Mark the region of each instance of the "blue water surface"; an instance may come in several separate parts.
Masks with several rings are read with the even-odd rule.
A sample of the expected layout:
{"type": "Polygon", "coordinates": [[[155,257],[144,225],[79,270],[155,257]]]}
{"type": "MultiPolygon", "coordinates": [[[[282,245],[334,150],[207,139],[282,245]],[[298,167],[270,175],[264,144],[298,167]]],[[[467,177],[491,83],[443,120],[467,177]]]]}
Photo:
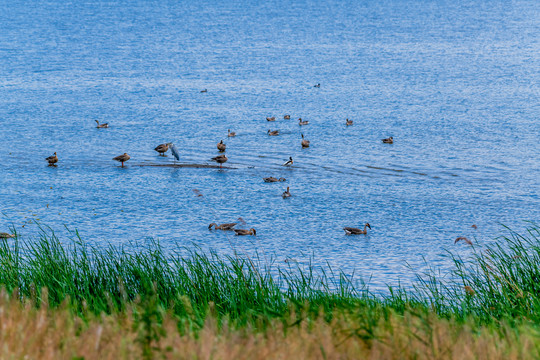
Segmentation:
{"type": "Polygon", "coordinates": [[[524,220],[540,221],[540,123],[540,3],[536,1],[374,1],[110,1],[5,1],[0,1],[0,232],[14,226],[24,239],[38,235],[38,223],[52,227],[61,237],[76,229],[83,239],[96,246],[160,240],[165,247],[188,246],[230,254],[234,250],[280,264],[287,260],[324,265],[369,279],[373,288],[409,283],[426,265],[448,267],[445,249],[467,253],[468,246],[452,244],[456,236],[466,236],[483,245],[504,232],[501,223],[519,231],[527,226],[524,220]],[[221,139],[227,144],[227,169],[150,167],[141,165],[174,163],[171,156],[160,157],[152,148],[172,140],[181,151],[180,163],[209,164],[221,139]],[[207,230],[211,222],[234,222],[240,217],[258,232],[256,237],[236,237],[232,233],[207,230]],[[361,226],[367,221],[373,227],[367,236],[344,236],[343,226],[361,226]],[[127,151],[132,157],[123,169],[112,158],[127,151]],[[56,151],[60,160],[57,167],[48,167],[44,159],[56,151]],[[286,177],[285,183],[263,183],[263,176],[286,177]],[[301,132],[312,142],[308,149],[300,148],[301,132]],[[292,170],[281,166],[291,155],[295,161],[292,170]],[[96,129],[95,120],[111,124],[109,129],[96,129]],[[284,200],[280,195],[288,185],[293,197],[284,200]],[[280,136],[269,137],[266,130],[280,129],[280,136]],[[394,144],[383,144],[380,139],[393,136],[394,144]],[[297,118],[310,121],[308,126],[299,127],[297,118]],[[345,127],[345,118],[354,120],[354,126],[345,127]],[[227,128],[239,134],[227,139],[227,128]]]}

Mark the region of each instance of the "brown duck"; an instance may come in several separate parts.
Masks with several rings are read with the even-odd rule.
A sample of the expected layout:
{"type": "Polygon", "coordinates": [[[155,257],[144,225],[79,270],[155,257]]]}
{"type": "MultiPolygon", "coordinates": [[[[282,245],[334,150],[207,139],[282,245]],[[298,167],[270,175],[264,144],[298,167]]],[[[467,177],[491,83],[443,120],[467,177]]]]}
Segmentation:
{"type": "Polygon", "coordinates": [[[270,121],[275,121],[276,118],[274,117],[266,117],[266,120],[272,122],[270,121]]]}
{"type": "Polygon", "coordinates": [[[256,235],[256,230],[253,228],[252,228],[248,230],[242,229],[233,229],[236,234],[237,235],[241,236],[242,235],[256,235]]]}
{"type": "Polygon", "coordinates": [[[349,126],[353,125],[353,120],[349,120],[347,117],[346,121],[346,125],[349,126]]]}
{"type": "Polygon", "coordinates": [[[270,136],[275,136],[279,135],[279,130],[273,130],[275,131],[268,130],[267,133],[270,136]]]}
{"type": "Polygon", "coordinates": [[[130,156],[126,153],[123,154],[115,157],[114,156],[113,160],[121,162],[123,168],[124,165],[124,162],[128,161],[130,158],[130,156]]]}
{"type": "Polygon", "coordinates": [[[346,235],[352,235],[367,234],[367,228],[371,229],[369,222],[368,224],[367,222],[364,226],[363,230],[358,228],[348,227],[344,227],[343,230],[345,231],[346,235]]]}
{"type": "Polygon", "coordinates": [[[389,137],[389,138],[382,139],[383,144],[384,143],[393,144],[393,137],[389,137]]]}
{"type": "Polygon", "coordinates": [[[95,120],[95,121],[97,124],[97,128],[107,128],[109,127],[108,123],[104,123],[100,124],[98,120],[95,120]]]}
{"type": "Polygon", "coordinates": [[[228,137],[234,137],[236,136],[236,132],[231,132],[229,128],[228,131],[228,137]]]}
{"type": "Polygon", "coordinates": [[[299,117],[298,122],[300,126],[307,125],[309,124],[309,121],[304,121],[300,118],[299,117]]]}
{"type": "Polygon", "coordinates": [[[167,152],[169,149],[170,143],[165,143],[157,146],[154,150],[158,152],[160,155],[164,156],[165,152],[167,152]]]}
{"type": "Polygon", "coordinates": [[[224,152],[226,149],[226,144],[222,142],[224,141],[222,140],[217,144],[217,148],[220,152],[224,152]]]}
{"type": "Polygon", "coordinates": [[[222,164],[228,161],[228,157],[227,159],[226,155],[221,155],[211,158],[211,160],[216,162],[220,164],[220,169],[222,166],[222,164]]]}
{"type": "Polygon", "coordinates": [[[286,192],[285,190],[282,194],[282,197],[285,198],[291,197],[291,194],[289,190],[289,187],[287,187],[286,192]]]}
{"type": "Polygon", "coordinates": [[[57,153],[55,151],[54,154],[44,159],[49,163],[50,166],[55,165],[58,161],[57,153]]]}
{"type": "Polygon", "coordinates": [[[225,230],[225,231],[229,230],[233,230],[234,226],[238,224],[236,223],[226,223],[218,225],[215,223],[211,223],[208,227],[209,230],[213,229],[212,228],[213,225],[216,231],[217,230],[225,230]]]}
{"type": "Polygon", "coordinates": [[[310,145],[310,141],[305,139],[304,140],[304,136],[305,135],[301,134],[302,139],[301,144],[302,148],[308,148],[310,145]]]}
{"type": "Polygon", "coordinates": [[[287,120],[288,120],[292,117],[289,115],[284,115],[284,119],[287,120]]]}
{"type": "Polygon", "coordinates": [[[264,182],[270,183],[275,182],[282,182],[287,180],[284,178],[278,178],[280,179],[273,177],[266,177],[268,178],[263,178],[264,182]]]}
{"type": "Polygon", "coordinates": [[[6,232],[0,232],[0,239],[14,238],[15,236],[14,234],[4,233],[6,232]]]}

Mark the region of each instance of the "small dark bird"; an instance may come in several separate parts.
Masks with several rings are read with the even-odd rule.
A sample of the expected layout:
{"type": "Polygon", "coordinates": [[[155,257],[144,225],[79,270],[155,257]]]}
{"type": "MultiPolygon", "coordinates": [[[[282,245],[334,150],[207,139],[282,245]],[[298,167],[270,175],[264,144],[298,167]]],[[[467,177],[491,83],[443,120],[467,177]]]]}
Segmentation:
{"type": "Polygon", "coordinates": [[[389,137],[389,138],[382,139],[383,144],[384,143],[393,144],[393,137],[389,137]]]}
{"type": "Polygon", "coordinates": [[[124,165],[124,162],[128,161],[130,158],[130,156],[126,153],[123,154],[115,157],[114,156],[113,160],[121,162],[122,166],[121,167],[125,166],[124,165]]]}
{"type": "Polygon", "coordinates": [[[236,132],[231,132],[229,128],[228,131],[228,137],[234,137],[236,136],[236,132]]]}
{"type": "Polygon", "coordinates": [[[289,167],[293,165],[293,161],[292,157],[289,157],[289,160],[284,163],[283,166],[287,166],[289,167]]]}
{"type": "Polygon", "coordinates": [[[456,239],[454,243],[455,243],[455,244],[460,241],[462,240],[469,245],[473,245],[472,241],[467,238],[467,237],[462,236],[457,238],[456,239]]]}
{"type": "Polygon", "coordinates": [[[226,144],[223,143],[223,140],[222,140],[217,144],[217,148],[220,152],[224,152],[226,149],[226,144]]]}
{"type": "Polygon", "coordinates": [[[46,158],[45,160],[48,161],[49,165],[50,166],[54,166],[58,161],[57,153],[55,151],[54,154],[46,158]]]}
{"type": "Polygon", "coordinates": [[[268,130],[267,133],[270,136],[275,136],[279,135],[279,130],[273,130],[275,131],[268,130]]]}
{"type": "Polygon", "coordinates": [[[346,125],[349,126],[353,125],[353,120],[349,120],[347,117],[346,121],[346,125]]]}
{"type": "Polygon", "coordinates": [[[108,123],[104,123],[100,124],[98,120],[95,120],[95,121],[97,124],[97,128],[107,128],[109,127],[108,123]]]}
{"type": "Polygon", "coordinates": [[[165,143],[157,146],[154,150],[158,152],[161,156],[164,156],[165,152],[166,152],[170,149],[169,148],[170,143],[165,143]]]}
{"type": "Polygon", "coordinates": [[[284,178],[278,178],[280,179],[273,177],[266,177],[268,178],[263,178],[264,182],[270,183],[275,182],[282,182],[287,180],[284,178]]]}
{"type": "Polygon", "coordinates": [[[292,117],[289,115],[284,115],[284,119],[287,120],[288,120],[292,117]]]}
{"type": "Polygon", "coordinates": [[[220,164],[220,169],[222,166],[222,164],[228,161],[228,157],[227,159],[226,155],[218,155],[220,156],[213,157],[211,160],[216,162],[220,164]]]}
{"type": "Polygon", "coordinates": [[[241,236],[242,235],[256,235],[256,230],[253,228],[252,228],[248,230],[242,229],[233,229],[236,234],[237,235],[241,236]]]}
{"type": "Polygon", "coordinates": [[[272,122],[270,121],[275,121],[275,117],[266,117],[266,120],[272,122]]]}
{"type": "Polygon", "coordinates": [[[308,148],[310,145],[310,141],[305,139],[304,140],[304,136],[305,135],[301,134],[302,139],[301,144],[302,148],[308,148]]]}
{"type": "Polygon", "coordinates": [[[298,124],[301,126],[310,124],[309,123],[309,121],[302,121],[302,120],[300,117],[298,120],[298,124]]]}
{"type": "Polygon", "coordinates": [[[215,223],[211,223],[208,227],[209,230],[213,229],[212,228],[213,225],[215,229],[216,230],[223,230],[227,231],[229,230],[233,230],[234,226],[238,225],[236,224],[238,223],[226,223],[219,225],[218,225],[215,223]]]}
{"type": "Polygon", "coordinates": [[[371,227],[369,223],[366,223],[364,226],[363,230],[358,228],[348,227],[344,227],[343,230],[344,230],[346,235],[352,235],[367,234],[367,228],[371,229],[371,227]]]}
{"type": "Polygon", "coordinates": [[[313,86],[316,88],[320,88],[320,83],[317,84],[313,86]]]}
{"type": "Polygon", "coordinates": [[[204,89],[199,92],[203,93],[207,93],[209,91],[206,89],[204,89]]]}
{"type": "Polygon", "coordinates": [[[286,192],[285,190],[282,194],[282,197],[285,198],[291,197],[291,194],[289,190],[289,187],[287,187],[286,192]]]}

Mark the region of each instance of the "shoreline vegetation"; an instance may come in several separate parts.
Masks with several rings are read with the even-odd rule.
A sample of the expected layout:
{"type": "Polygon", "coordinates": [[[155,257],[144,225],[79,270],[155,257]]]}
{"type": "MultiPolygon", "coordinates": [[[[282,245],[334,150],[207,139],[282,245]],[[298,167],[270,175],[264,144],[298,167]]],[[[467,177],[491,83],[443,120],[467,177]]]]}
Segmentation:
{"type": "Polygon", "coordinates": [[[540,358],[540,226],[531,223],[523,235],[509,230],[490,246],[469,245],[470,255],[465,259],[449,252],[454,265],[453,273],[440,276],[435,269],[420,275],[412,289],[390,288],[387,295],[374,295],[364,286],[357,288],[345,274],[332,272],[330,277],[312,267],[279,269],[278,276],[272,276],[270,267],[246,256],[223,256],[198,250],[182,255],[177,251],[165,251],[157,240],[130,251],[118,246],[94,247],[77,238],[67,243],[59,240],[52,232],[43,231],[38,239],[24,241],[18,237],[0,240],[0,358],[72,359],[123,358],[257,359],[288,358],[355,359],[362,358],[385,359],[515,359],[540,358]]]}

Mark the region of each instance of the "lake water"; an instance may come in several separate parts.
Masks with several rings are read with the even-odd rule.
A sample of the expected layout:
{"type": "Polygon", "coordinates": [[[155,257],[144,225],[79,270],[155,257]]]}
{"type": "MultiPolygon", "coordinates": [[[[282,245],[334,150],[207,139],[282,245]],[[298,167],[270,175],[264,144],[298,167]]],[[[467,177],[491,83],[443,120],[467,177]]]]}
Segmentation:
{"type": "Polygon", "coordinates": [[[182,245],[231,253],[233,248],[250,255],[256,253],[279,264],[286,259],[325,265],[370,279],[374,288],[410,282],[413,273],[424,269],[423,257],[430,265],[446,267],[445,249],[467,252],[467,246],[452,244],[456,236],[466,236],[483,244],[504,233],[501,223],[519,231],[527,226],[524,220],[540,221],[540,95],[540,3],[536,1],[292,1],[198,2],[164,1],[68,2],[55,0],[39,2],[0,1],[0,232],[14,226],[24,239],[38,235],[37,221],[63,235],[76,228],[83,239],[98,246],[108,243],[123,244],[157,238],[167,247],[182,245]],[[172,163],[172,156],[160,157],[152,148],[172,140],[181,151],[180,163],[205,164],[217,153],[216,145],[222,138],[227,145],[228,170],[139,166],[172,163]],[[228,232],[208,231],[208,224],[234,221],[240,217],[257,230],[257,237],[237,237],[228,232]],[[373,227],[367,236],[345,236],[342,226],[361,226],[367,221],[373,227]],[[124,169],[110,159],[125,152],[132,156],[124,169]],[[56,151],[60,159],[57,167],[48,167],[44,159],[56,151]],[[285,183],[263,183],[263,176],[286,177],[285,183]],[[301,132],[312,142],[308,149],[300,148],[301,132]],[[111,124],[109,129],[96,129],[94,119],[111,124]],[[291,155],[295,161],[292,170],[281,166],[291,155]],[[289,186],[293,197],[284,200],[280,194],[289,186]],[[280,129],[280,136],[269,137],[266,130],[280,129]],[[383,144],[380,139],[393,136],[394,144],[383,144]],[[299,127],[297,118],[310,121],[308,126],[299,127]],[[227,139],[227,128],[239,134],[227,139]],[[345,126],[346,117],[354,121],[354,126],[345,126]],[[278,118],[274,123],[266,122],[268,115],[278,118]]]}

